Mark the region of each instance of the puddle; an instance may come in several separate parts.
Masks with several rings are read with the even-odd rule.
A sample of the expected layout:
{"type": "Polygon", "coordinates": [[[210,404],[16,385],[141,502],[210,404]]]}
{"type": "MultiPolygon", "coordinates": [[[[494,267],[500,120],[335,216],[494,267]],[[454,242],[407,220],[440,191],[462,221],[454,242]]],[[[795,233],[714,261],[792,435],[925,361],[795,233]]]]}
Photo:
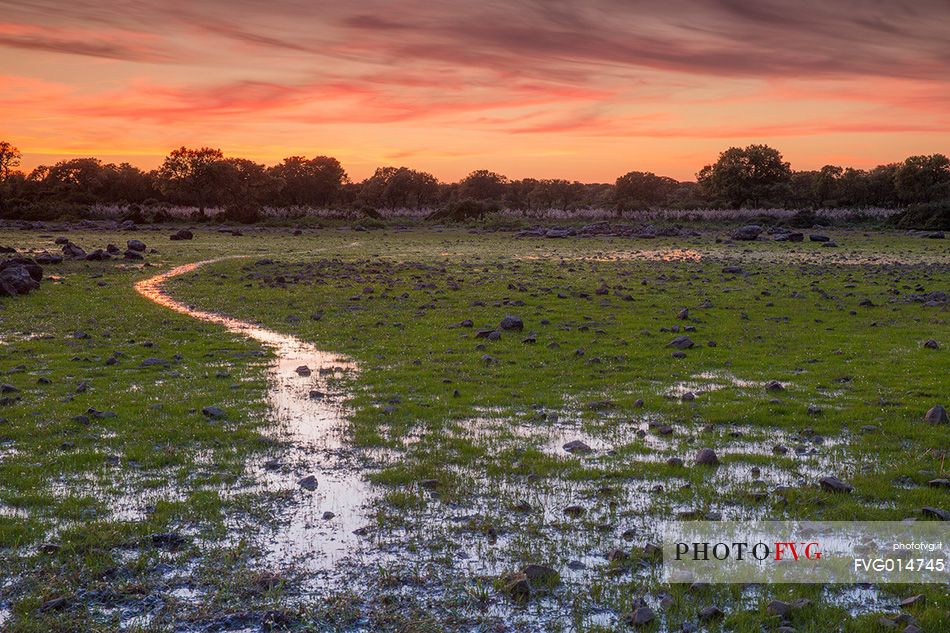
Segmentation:
{"type": "Polygon", "coordinates": [[[164,307],[200,320],[222,326],[229,331],[255,340],[272,350],[275,358],[268,372],[268,401],[277,439],[285,440],[289,447],[275,462],[257,466],[257,482],[254,486],[229,492],[281,492],[289,501],[273,511],[275,528],[267,528],[259,535],[268,563],[280,566],[292,563],[312,571],[332,569],[341,560],[356,553],[360,546],[360,538],[352,532],[366,523],[366,506],[373,496],[371,485],[361,475],[362,469],[354,466],[354,451],[345,445],[345,395],[336,386],[342,378],[357,371],[355,363],[346,357],[321,350],[309,343],[247,322],[188,306],[170,297],[161,287],[169,279],[190,273],[221,258],[184,265],[137,283],[134,288],[142,296],[164,307]],[[311,493],[296,483],[307,475],[315,475],[318,485],[311,493]],[[297,371],[304,366],[310,371],[297,371]]]}

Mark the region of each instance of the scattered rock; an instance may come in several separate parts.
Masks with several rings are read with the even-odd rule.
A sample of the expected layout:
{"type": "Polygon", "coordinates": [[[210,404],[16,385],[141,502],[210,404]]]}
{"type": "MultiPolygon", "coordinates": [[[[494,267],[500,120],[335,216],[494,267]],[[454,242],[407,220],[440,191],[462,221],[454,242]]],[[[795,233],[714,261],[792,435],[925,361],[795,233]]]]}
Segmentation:
{"type": "Polygon", "coordinates": [[[934,339],[929,339],[923,343],[924,348],[936,350],[939,349],[939,343],[934,339]]]}
{"type": "Polygon", "coordinates": [[[921,511],[927,517],[943,521],[950,521],[950,511],[944,510],[939,508],[928,506],[924,506],[921,511]]]}
{"type": "Polygon", "coordinates": [[[176,241],[187,240],[193,240],[193,233],[186,229],[181,229],[170,236],[170,240],[176,241]]]}
{"type": "Polygon", "coordinates": [[[928,410],[924,417],[924,421],[925,421],[931,424],[945,424],[950,423],[950,419],[946,410],[943,406],[938,404],[928,410]]]}
{"type": "Polygon", "coordinates": [[[574,440],[564,444],[563,449],[567,452],[573,454],[588,454],[592,452],[592,448],[581,440],[574,440]]]}
{"type": "Polygon", "coordinates": [[[743,241],[751,241],[756,240],[763,231],[762,227],[758,225],[747,225],[735,229],[731,234],[732,239],[743,241]]]}
{"type": "Polygon", "coordinates": [[[225,417],[225,411],[217,406],[207,406],[202,409],[202,414],[211,419],[219,419],[225,417]]]}
{"type": "Polygon", "coordinates": [[[308,475],[298,480],[298,485],[302,488],[309,491],[313,491],[317,489],[318,485],[318,481],[314,475],[308,475]]]}
{"type": "Polygon", "coordinates": [[[147,248],[145,243],[139,240],[135,239],[127,240],[127,248],[132,251],[140,252],[144,252],[147,248]]]}
{"type": "Polygon", "coordinates": [[[778,381],[774,380],[769,380],[765,385],[765,389],[768,391],[784,391],[785,387],[778,381]]]}
{"type": "Polygon", "coordinates": [[[697,465],[715,466],[720,464],[719,460],[714,450],[710,448],[701,448],[696,454],[694,460],[697,465]]]}
{"type": "Polygon", "coordinates": [[[524,329],[524,324],[521,318],[513,316],[505,316],[500,322],[498,328],[502,330],[515,330],[520,331],[524,329]]]}
{"type": "Polygon", "coordinates": [[[655,612],[648,606],[640,606],[631,613],[627,614],[624,618],[625,623],[634,626],[643,626],[652,622],[655,618],[655,612]]]}
{"type": "Polygon", "coordinates": [[[691,348],[694,346],[694,342],[687,336],[679,336],[673,339],[667,346],[682,350],[691,348]]]}
{"type": "Polygon", "coordinates": [[[828,476],[820,478],[819,482],[821,488],[828,492],[837,493],[848,493],[852,492],[854,488],[850,485],[833,476],[828,476]]]}

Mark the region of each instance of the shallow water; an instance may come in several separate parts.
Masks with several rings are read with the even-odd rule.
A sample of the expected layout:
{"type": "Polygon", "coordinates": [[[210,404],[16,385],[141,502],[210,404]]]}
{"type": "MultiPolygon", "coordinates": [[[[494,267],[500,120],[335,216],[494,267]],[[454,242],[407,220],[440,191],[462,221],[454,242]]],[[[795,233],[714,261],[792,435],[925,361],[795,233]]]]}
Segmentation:
{"type": "MultiPolygon", "coordinates": [[[[283,492],[291,495],[290,501],[274,512],[275,528],[266,528],[261,537],[261,544],[270,563],[280,566],[291,564],[313,571],[331,569],[344,558],[354,554],[360,545],[360,538],[352,532],[366,523],[364,509],[372,496],[371,485],[361,476],[362,470],[353,466],[353,452],[345,443],[346,425],[344,395],[332,389],[336,378],[357,371],[356,363],[346,357],[319,349],[307,342],[247,322],[189,306],[170,297],[161,286],[170,279],[190,273],[201,267],[222,260],[214,259],[184,265],[137,283],[134,288],[142,296],[162,306],[197,319],[222,326],[229,331],[256,340],[274,352],[274,359],[268,373],[268,400],[277,438],[286,442],[289,447],[270,468],[258,464],[256,492],[283,492]],[[301,478],[313,474],[319,485],[313,492],[302,489],[297,483],[301,478]],[[310,375],[301,375],[297,370],[305,365],[310,375]],[[333,512],[333,518],[323,519],[325,512],[333,512]]],[[[246,488],[231,492],[248,492],[246,488]]]]}

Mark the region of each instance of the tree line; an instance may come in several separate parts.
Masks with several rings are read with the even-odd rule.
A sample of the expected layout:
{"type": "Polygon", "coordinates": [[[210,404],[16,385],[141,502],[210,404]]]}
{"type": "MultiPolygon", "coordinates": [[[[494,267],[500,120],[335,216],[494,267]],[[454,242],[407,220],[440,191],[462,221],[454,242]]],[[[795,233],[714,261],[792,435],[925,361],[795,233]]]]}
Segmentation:
{"type": "Polygon", "coordinates": [[[254,222],[263,207],[338,208],[373,216],[381,209],[430,209],[436,217],[462,219],[501,209],[528,211],[559,209],[567,212],[585,208],[612,209],[623,212],[654,208],[692,209],[711,208],[896,208],[922,204],[946,205],[950,199],[950,160],[942,154],[915,156],[868,170],[829,165],[818,170],[794,171],[778,150],[764,145],[729,148],[697,173],[697,181],[680,181],[650,172],[630,171],[611,183],[584,183],[560,179],[512,179],[488,170],[476,170],[456,183],[443,183],[431,174],[406,167],[381,167],[363,181],[353,182],[337,159],[326,156],[286,158],[271,167],[244,158],[226,157],[220,149],[182,147],[171,151],[157,170],[145,171],[128,163],[104,163],[96,158],[75,158],[37,167],[28,173],[18,170],[22,154],[10,142],[0,141],[0,214],[9,218],[50,219],[66,209],[80,209],[97,204],[153,208],[171,204],[223,211],[227,219],[254,222]]]}

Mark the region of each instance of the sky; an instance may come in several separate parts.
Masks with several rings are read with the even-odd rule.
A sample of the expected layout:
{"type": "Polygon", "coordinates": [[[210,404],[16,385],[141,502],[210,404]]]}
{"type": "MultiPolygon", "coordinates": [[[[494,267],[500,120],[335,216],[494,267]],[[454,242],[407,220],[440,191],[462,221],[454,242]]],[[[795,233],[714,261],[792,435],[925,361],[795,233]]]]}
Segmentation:
{"type": "Polygon", "coordinates": [[[865,168],[919,154],[950,153],[950,2],[946,0],[757,0],[507,0],[362,0],[355,2],[312,0],[109,0],[0,0],[0,138],[21,148],[24,169],[85,155],[152,168],[175,146],[210,146],[271,165],[293,155],[337,157],[355,181],[367,177],[378,165],[410,166],[451,182],[476,169],[490,169],[513,178],[532,177],[608,182],[633,169],[689,180],[725,148],[763,142],[780,149],[796,170],[838,164],[865,168]]]}

